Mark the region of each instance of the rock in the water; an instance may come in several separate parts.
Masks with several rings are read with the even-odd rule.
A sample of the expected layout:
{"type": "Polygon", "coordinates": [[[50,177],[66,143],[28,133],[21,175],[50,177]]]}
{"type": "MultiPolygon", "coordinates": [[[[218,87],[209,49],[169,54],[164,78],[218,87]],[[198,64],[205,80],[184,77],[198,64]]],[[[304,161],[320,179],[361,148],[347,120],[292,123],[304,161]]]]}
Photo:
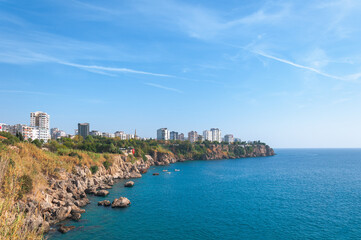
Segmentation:
{"type": "Polygon", "coordinates": [[[65,233],[75,228],[75,226],[69,226],[61,225],[58,230],[59,232],[64,233],[65,233]]]}
{"type": "Polygon", "coordinates": [[[134,186],[134,182],[133,181],[129,181],[125,183],[124,186],[125,187],[133,187],[134,186]]]}
{"type": "Polygon", "coordinates": [[[71,217],[71,219],[75,221],[79,221],[81,217],[81,214],[79,213],[73,213],[71,217]]]}
{"type": "Polygon", "coordinates": [[[143,174],[147,173],[147,168],[143,168],[139,169],[140,173],[143,174]]]}
{"type": "Polygon", "coordinates": [[[105,190],[100,190],[96,192],[95,195],[98,196],[105,196],[109,194],[109,191],[105,190]]]}
{"type": "Polygon", "coordinates": [[[108,200],[102,200],[104,201],[99,201],[98,204],[98,206],[110,206],[111,204],[112,203],[108,200]]]}
{"type": "Polygon", "coordinates": [[[114,208],[123,208],[127,207],[132,203],[129,201],[130,200],[124,197],[120,197],[119,199],[114,199],[114,201],[112,203],[111,207],[114,208]]]}

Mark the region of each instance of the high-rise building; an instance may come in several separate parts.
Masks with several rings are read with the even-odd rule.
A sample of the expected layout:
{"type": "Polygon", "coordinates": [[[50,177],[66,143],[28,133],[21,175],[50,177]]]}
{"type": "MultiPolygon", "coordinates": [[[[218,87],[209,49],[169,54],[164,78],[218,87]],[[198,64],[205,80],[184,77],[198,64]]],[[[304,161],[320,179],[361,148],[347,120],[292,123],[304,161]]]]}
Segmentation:
{"type": "Polygon", "coordinates": [[[185,140],[184,134],[182,133],[181,132],[178,136],[178,140],[183,141],[185,140]]]}
{"type": "Polygon", "coordinates": [[[170,138],[170,133],[168,129],[166,128],[161,128],[157,130],[157,140],[169,140],[170,138]]]}
{"type": "Polygon", "coordinates": [[[42,140],[46,142],[51,138],[50,133],[50,117],[47,113],[38,111],[30,113],[30,127],[32,127],[32,136],[33,134],[32,139],[37,139],[42,140]]]}
{"type": "Polygon", "coordinates": [[[211,141],[212,143],[212,132],[208,130],[204,130],[206,131],[203,131],[203,136],[204,140],[211,141]]]}
{"type": "Polygon", "coordinates": [[[36,127],[50,129],[50,117],[47,113],[38,111],[36,112],[34,112],[30,113],[30,126],[32,127],[36,127]]]}
{"type": "Polygon", "coordinates": [[[194,142],[198,141],[198,133],[196,131],[192,131],[188,133],[188,139],[191,143],[195,143],[194,142]]]}
{"type": "Polygon", "coordinates": [[[213,128],[210,130],[212,134],[212,141],[221,142],[222,140],[221,135],[221,131],[217,128],[213,128]]]}
{"type": "Polygon", "coordinates": [[[224,136],[224,138],[225,142],[229,143],[233,143],[234,141],[234,136],[232,134],[228,134],[224,136]]]}
{"type": "Polygon", "coordinates": [[[172,131],[170,133],[170,140],[178,140],[178,132],[172,131]]]}
{"type": "Polygon", "coordinates": [[[198,135],[198,140],[199,142],[203,142],[204,140],[204,136],[202,135],[198,135]]]}
{"type": "Polygon", "coordinates": [[[83,136],[81,137],[86,138],[89,134],[89,123],[78,123],[78,135],[83,136]]]}

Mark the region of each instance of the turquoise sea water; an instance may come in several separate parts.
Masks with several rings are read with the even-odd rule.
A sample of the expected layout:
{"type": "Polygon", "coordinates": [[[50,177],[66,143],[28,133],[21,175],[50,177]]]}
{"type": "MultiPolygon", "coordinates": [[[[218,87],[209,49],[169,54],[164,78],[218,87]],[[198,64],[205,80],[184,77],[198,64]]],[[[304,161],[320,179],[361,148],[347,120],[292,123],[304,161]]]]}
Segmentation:
{"type": "Polygon", "coordinates": [[[272,157],[228,160],[200,161],[191,161],[163,167],[152,167],[142,178],[134,180],[135,184],[134,188],[123,188],[123,179],[110,190],[110,194],[106,198],[90,196],[91,204],[85,207],[86,211],[79,222],[68,221],[68,225],[76,225],[76,229],[65,234],[55,232],[48,235],[49,239],[99,239],[103,240],[108,239],[230,239],[361,239],[361,149],[276,149],[277,155],[272,157]],[[97,206],[97,201],[105,199],[112,200],[123,195],[131,200],[131,207],[124,209],[114,209],[97,206]],[[172,174],[163,173],[162,169],[168,169],[172,174]],[[152,176],[152,172],[159,172],[160,176],[152,176]],[[180,168],[180,172],[173,171],[180,168]]]}

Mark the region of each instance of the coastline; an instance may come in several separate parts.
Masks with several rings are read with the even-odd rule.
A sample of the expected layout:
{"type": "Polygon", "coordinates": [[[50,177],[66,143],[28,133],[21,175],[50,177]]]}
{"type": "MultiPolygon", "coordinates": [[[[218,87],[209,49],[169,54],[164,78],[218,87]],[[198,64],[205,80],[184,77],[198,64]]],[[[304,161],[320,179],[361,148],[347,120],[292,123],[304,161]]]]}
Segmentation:
{"type": "Polygon", "coordinates": [[[33,229],[37,229],[43,232],[49,232],[50,226],[54,226],[65,220],[70,219],[77,221],[81,218],[81,214],[86,211],[81,208],[90,203],[88,198],[88,194],[92,194],[97,195],[97,192],[112,188],[115,179],[123,179],[140,178],[152,166],[163,166],[178,162],[198,160],[214,160],[259,157],[271,156],[275,155],[273,149],[266,145],[259,145],[255,146],[252,152],[239,156],[225,157],[224,146],[214,145],[208,153],[200,159],[191,158],[187,159],[171,153],[160,152],[154,151],[152,155],[146,155],[144,159],[140,158],[132,162],[127,161],[127,155],[113,155],[114,162],[107,170],[104,166],[100,166],[97,172],[94,175],[87,166],[81,167],[77,166],[73,168],[72,172],[66,172],[65,169],[59,169],[59,173],[57,178],[50,178],[48,182],[49,187],[43,191],[43,198],[39,200],[28,198],[24,201],[19,202],[19,208],[27,213],[26,223],[33,229]]]}

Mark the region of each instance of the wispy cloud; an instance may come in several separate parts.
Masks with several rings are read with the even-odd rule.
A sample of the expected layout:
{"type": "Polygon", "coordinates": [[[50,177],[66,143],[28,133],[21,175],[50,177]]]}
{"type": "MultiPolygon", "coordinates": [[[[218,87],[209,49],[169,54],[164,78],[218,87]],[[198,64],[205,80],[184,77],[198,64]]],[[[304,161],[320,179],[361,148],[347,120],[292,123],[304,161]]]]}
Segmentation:
{"type": "Polygon", "coordinates": [[[121,72],[138,74],[149,75],[161,77],[173,77],[175,76],[164,74],[163,74],[148,72],[136,70],[125,68],[109,67],[93,65],[86,65],[73,63],[61,61],[58,61],[57,63],[65,65],[83,69],[90,69],[103,71],[116,72],[121,72]]]}
{"type": "Polygon", "coordinates": [[[315,68],[314,68],[307,66],[302,65],[288,60],[277,57],[264,53],[260,51],[253,51],[253,53],[276,61],[280,62],[299,68],[314,72],[325,77],[326,77],[338,80],[347,81],[356,81],[361,75],[361,74],[355,74],[343,77],[332,75],[321,71],[315,68]]]}
{"type": "Polygon", "coordinates": [[[146,85],[162,89],[169,91],[180,93],[184,93],[182,91],[177,89],[168,87],[161,85],[153,83],[143,83],[146,85]]]}

